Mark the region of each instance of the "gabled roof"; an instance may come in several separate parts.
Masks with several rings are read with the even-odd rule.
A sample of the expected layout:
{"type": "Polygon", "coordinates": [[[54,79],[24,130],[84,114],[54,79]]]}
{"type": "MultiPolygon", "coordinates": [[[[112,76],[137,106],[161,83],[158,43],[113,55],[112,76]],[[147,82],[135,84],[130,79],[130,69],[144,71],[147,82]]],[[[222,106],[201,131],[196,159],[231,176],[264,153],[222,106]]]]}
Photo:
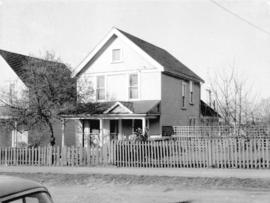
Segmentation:
{"type": "Polygon", "coordinates": [[[165,50],[161,48],[143,40],[119,29],[118,30],[122,33],[129,39],[143,50],[164,67],[164,72],[166,73],[178,75],[201,82],[203,82],[203,79],[201,78],[191,70],[183,64],[176,58],[168,52],[165,50]]]}
{"type": "Polygon", "coordinates": [[[42,63],[48,67],[54,64],[59,64],[59,66],[68,70],[68,69],[65,64],[57,62],[50,61],[37,58],[16,53],[10,52],[11,51],[1,50],[0,48],[0,54],[7,63],[13,70],[23,82],[26,86],[28,85],[27,78],[26,76],[25,78],[25,74],[29,67],[27,65],[30,61],[34,61],[42,63]]]}
{"type": "Polygon", "coordinates": [[[77,76],[81,74],[85,69],[91,60],[95,60],[96,56],[109,40],[116,36],[126,41],[127,42],[142,55],[155,66],[161,69],[163,73],[188,79],[194,80],[200,82],[204,82],[202,78],[201,78],[191,70],[183,64],[168,52],[165,50],[152,44],[132,35],[117,28],[113,28],[106,36],[102,42],[96,46],[96,47],[80,64],[76,69],[73,76],[77,76]]]}
{"type": "Polygon", "coordinates": [[[201,115],[205,117],[216,117],[221,118],[221,116],[217,113],[219,112],[217,112],[211,107],[203,101],[201,99],[200,103],[201,115]]]}
{"type": "Polygon", "coordinates": [[[118,105],[123,108],[123,110],[121,114],[149,114],[147,115],[156,114],[160,114],[159,107],[160,101],[158,100],[144,100],[140,101],[131,101],[133,102],[121,101],[99,102],[82,104],[78,104],[75,108],[71,109],[69,109],[61,113],[62,117],[68,116],[66,117],[73,116],[77,117],[84,116],[99,115],[114,114],[118,114],[113,111],[118,105]]]}

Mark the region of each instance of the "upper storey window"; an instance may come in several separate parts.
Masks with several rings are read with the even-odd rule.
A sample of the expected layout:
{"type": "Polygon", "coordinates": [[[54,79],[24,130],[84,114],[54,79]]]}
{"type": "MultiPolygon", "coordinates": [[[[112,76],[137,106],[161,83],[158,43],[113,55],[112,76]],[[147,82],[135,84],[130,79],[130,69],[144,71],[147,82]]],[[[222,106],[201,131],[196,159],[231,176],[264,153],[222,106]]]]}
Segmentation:
{"type": "Polygon", "coordinates": [[[189,95],[190,101],[189,100],[190,104],[193,104],[193,95],[194,97],[193,92],[193,81],[190,81],[189,85],[190,91],[190,97],[189,95]]]}
{"type": "Polygon", "coordinates": [[[138,99],[138,74],[130,74],[129,77],[129,99],[138,99]]]}
{"type": "Polygon", "coordinates": [[[119,49],[113,49],[112,52],[112,62],[120,62],[121,60],[121,50],[119,49]]]}
{"type": "Polygon", "coordinates": [[[181,98],[182,102],[181,100],[182,105],[181,103],[183,109],[184,108],[186,107],[186,85],[187,87],[186,82],[183,81],[182,84],[182,100],[181,98]]]}
{"type": "Polygon", "coordinates": [[[105,77],[103,76],[97,76],[97,88],[96,93],[97,93],[96,97],[97,95],[97,100],[105,100],[105,77]]]}

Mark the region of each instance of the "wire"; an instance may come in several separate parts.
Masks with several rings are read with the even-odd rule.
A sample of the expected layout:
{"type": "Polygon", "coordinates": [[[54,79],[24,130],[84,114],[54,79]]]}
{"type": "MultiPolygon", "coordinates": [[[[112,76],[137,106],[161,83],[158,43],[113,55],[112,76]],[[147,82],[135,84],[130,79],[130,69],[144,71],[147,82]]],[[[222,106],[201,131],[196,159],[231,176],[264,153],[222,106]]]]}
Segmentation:
{"type": "Polygon", "coordinates": [[[246,19],[242,17],[236,13],[225,7],[218,3],[214,0],[209,0],[209,1],[225,11],[229,13],[234,16],[243,21],[249,25],[266,34],[270,36],[270,32],[266,30],[263,28],[262,28],[246,19]]]}

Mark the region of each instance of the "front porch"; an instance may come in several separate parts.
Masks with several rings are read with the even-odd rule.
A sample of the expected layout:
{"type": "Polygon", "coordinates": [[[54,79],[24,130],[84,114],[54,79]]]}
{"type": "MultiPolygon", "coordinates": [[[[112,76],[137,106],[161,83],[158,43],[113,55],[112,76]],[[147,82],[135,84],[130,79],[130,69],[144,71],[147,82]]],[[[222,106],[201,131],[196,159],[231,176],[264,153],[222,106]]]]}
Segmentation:
{"type": "Polygon", "coordinates": [[[159,101],[139,101],[135,102],[107,102],[95,104],[95,107],[91,106],[91,113],[90,115],[86,110],[76,114],[68,114],[62,115],[62,146],[65,146],[65,120],[72,120],[76,122],[75,137],[75,145],[78,146],[87,147],[91,145],[100,145],[100,146],[113,140],[130,140],[135,138],[138,132],[148,137],[151,136],[160,136],[161,134],[160,120],[159,105],[159,101]]]}
{"type": "MultiPolygon", "coordinates": [[[[101,145],[109,142],[113,140],[130,140],[135,138],[136,133],[140,131],[143,135],[150,136],[160,136],[159,118],[150,117],[139,117],[133,118],[127,117],[123,117],[119,118],[115,117],[113,118],[90,118],[78,119],[76,120],[75,141],[75,145],[85,147],[93,145],[101,145]]],[[[62,146],[66,145],[63,141],[62,146]]],[[[65,140],[63,133],[63,136],[62,140],[65,140]]],[[[64,130],[64,123],[63,125],[63,132],[64,130]]]]}

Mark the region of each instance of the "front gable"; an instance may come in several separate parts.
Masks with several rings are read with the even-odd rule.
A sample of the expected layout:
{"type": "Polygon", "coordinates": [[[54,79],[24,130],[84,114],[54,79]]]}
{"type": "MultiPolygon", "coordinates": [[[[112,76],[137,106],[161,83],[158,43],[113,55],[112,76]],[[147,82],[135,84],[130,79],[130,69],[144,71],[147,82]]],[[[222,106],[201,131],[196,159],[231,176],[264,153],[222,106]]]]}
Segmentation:
{"type": "Polygon", "coordinates": [[[113,31],[105,41],[98,45],[98,49],[92,53],[92,57],[81,63],[85,64],[77,74],[77,86],[78,98],[82,98],[89,89],[93,90],[91,95],[90,95],[81,102],[119,101],[129,101],[133,99],[129,97],[130,85],[130,74],[137,74],[138,96],[135,100],[160,100],[161,72],[162,71],[160,66],[139,48],[134,45],[130,40],[126,38],[119,32],[115,28],[113,31]],[[102,84],[102,88],[104,88],[105,99],[101,100],[97,98],[97,78],[104,75],[104,84],[102,84]],[[120,60],[116,61],[113,61],[113,50],[119,50],[118,56],[120,60]]]}
{"type": "Polygon", "coordinates": [[[106,114],[129,114],[134,113],[122,104],[120,102],[116,102],[114,105],[105,111],[106,114]]]}
{"type": "Polygon", "coordinates": [[[108,73],[119,73],[132,71],[145,70],[158,70],[152,63],[147,60],[131,46],[120,38],[115,36],[109,40],[97,54],[94,58],[93,58],[86,64],[84,72],[80,73],[83,75],[108,73]],[[116,62],[113,61],[113,51],[119,50],[120,54],[120,60],[116,62]]]}
{"type": "Polygon", "coordinates": [[[124,71],[128,69],[155,69],[162,71],[163,67],[155,60],[134,43],[118,30],[116,28],[112,28],[112,29],[107,35],[85,59],[76,69],[73,75],[74,76],[78,77],[85,72],[90,73],[109,71],[109,72],[114,71],[124,71]],[[112,55],[111,51],[116,48],[117,49],[121,48],[121,56],[124,58],[118,63],[113,63],[111,59],[112,55]]]}

